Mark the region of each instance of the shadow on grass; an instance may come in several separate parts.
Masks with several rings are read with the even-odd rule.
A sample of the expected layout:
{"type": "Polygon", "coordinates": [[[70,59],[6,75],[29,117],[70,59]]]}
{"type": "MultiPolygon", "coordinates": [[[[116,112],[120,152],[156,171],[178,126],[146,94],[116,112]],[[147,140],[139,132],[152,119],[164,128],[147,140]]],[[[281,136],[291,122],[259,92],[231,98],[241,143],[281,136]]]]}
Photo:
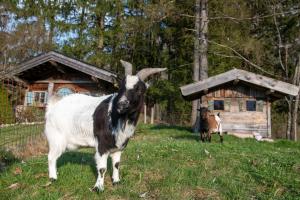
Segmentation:
{"type": "Polygon", "coordinates": [[[173,136],[172,138],[180,140],[182,139],[183,140],[191,140],[200,141],[200,139],[199,135],[195,135],[189,134],[191,135],[183,135],[173,136]]]}
{"type": "MultiPolygon", "coordinates": [[[[91,170],[95,176],[96,178],[98,174],[97,172],[96,165],[94,157],[94,153],[90,152],[72,151],[71,152],[67,152],[63,154],[62,155],[58,160],[57,163],[57,168],[58,168],[69,163],[79,165],[89,165],[91,170]]],[[[109,157],[107,164],[107,171],[111,176],[112,172],[112,167],[111,160],[109,157]]]]}
{"type": "Polygon", "coordinates": [[[173,134],[171,131],[170,135],[172,138],[180,140],[190,140],[199,141],[199,134],[193,134],[192,129],[189,127],[179,126],[169,125],[171,126],[165,125],[159,125],[149,128],[152,130],[162,130],[160,131],[167,130],[172,130],[183,131],[182,133],[178,134],[173,134]]]}
{"type": "Polygon", "coordinates": [[[151,130],[164,130],[175,129],[180,131],[184,131],[191,132],[192,134],[192,129],[189,127],[180,126],[170,125],[158,125],[150,127],[151,130]]]}

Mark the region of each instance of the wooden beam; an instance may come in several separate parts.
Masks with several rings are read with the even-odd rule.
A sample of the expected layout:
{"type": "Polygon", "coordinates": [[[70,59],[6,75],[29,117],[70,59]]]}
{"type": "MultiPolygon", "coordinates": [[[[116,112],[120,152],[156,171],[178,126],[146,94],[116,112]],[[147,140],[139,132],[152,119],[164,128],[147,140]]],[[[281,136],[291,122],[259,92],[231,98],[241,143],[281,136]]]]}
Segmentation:
{"type": "Polygon", "coordinates": [[[56,67],[60,66],[56,63],[58,62],[53,61],[55,60],[50,60],[49,63],[54,66],[56,67]]]}
{"type": "Polygon", "coordinates": [[[265,93],[268,95],[274,94],[272,93],[276,92],[272,89],[269,90],[265,93]]]}
{"type": "Polygon", "coordinates": [[[54,84],[53,82],[49,82],[48,85],[48,99],[50,99],[53,94],[54,84]]]}
{"type": "Polygon", "coordinates": [[[52,81],[48,80],[44,80],[40,81],[36,81],[32,83],[66,83],[64,84],[68,83],[72,83],[83,84],[87,83],[90,84],[95,83],[95,82],[87,80],[76,80],[72,81],[64,80],[50,80],[52,81]]]}
{"type": "Polygon", "coordinates": [[[236,79],[233,81],[233,85],[237,85],[238,84],[240,80],[238,79],[236,79]]]}
{"type": "Polygon", "coordinates": [[[55,66],[54,66],[56,70],[64,74],[66,74],[66,72],[61,68],[63,67],[55,66]]]}

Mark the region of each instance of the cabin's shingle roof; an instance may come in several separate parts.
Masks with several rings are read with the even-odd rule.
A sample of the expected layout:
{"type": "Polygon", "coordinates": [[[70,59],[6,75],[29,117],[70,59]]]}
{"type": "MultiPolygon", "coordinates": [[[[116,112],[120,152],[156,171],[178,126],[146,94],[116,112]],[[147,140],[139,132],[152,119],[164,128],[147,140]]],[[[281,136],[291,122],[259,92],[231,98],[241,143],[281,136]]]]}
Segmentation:
{"type": "Polygon", "coordinates": [[[114,73],[96,67],[87,63],[69,57],[54,51],[50,51],[50,52],[43,54],[26,61],[21,63],[17,66],[16,66],[14,70],[10,71],[8,74],[12,76],[12,75],[16,75],[16,76],[20,73],[49,61],[54,61],[62,64],[69,67],[87,74],[100,79],[113,83],[113,77],[117,77],[118,76],[114,73]]]}
{"type": "Polygon", "coordinates": [[[192,100],[195,97],[203,94],[204,91],[233,81],[238,80],[245,83],[255,85],[255,86],[265,88],[273,92],[283,95],[289,95],[296,96],[299,91],[299,87],[288,83],[271,78],[239,69],[234,69],[227,72],[214,76],[210,77],[207,79],[180,87],[182,95],[186,99],[192,100]]]}

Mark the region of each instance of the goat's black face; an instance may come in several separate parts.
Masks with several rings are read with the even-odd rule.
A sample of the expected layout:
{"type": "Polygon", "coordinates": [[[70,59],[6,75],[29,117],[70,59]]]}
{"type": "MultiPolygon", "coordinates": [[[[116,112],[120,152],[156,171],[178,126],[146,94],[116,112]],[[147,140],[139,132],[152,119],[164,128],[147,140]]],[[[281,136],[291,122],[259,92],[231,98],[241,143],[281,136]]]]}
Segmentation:
{"type": "Polygon", "coordinates": [[[115,101],[116,105],[117,111],[119,114],[123,114],[127,112],[131,113],[137,111],[140,107],[143,102],[144,95],[146,90],[146,86],[144,82],[140,80],[137,76],[132,76],[128,75],[125,79],[122,80],[121,86],[115,101]]]}

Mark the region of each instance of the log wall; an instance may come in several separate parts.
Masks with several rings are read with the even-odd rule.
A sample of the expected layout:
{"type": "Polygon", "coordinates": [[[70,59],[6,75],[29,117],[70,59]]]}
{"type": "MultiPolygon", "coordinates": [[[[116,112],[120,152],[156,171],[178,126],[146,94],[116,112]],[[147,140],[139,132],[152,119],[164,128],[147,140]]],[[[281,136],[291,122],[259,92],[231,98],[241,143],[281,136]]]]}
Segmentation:
{"type": "Polygon", "coordinates": [[[258,132],[262,135],[266,137],[271,137],[270,114],[270,103],[268,103],[268,99],[266,94],[262,91],[256,88],[250,87],[246,85],[237,85],[235,86],[229,85],[227,86],[219,87],[206,93],[204,103],[209,109],[215,113],[220,113],[222,121],[223,130],[228,132],[252,134],[254,132],[258,132]],[[247,111],[246,102],[247,100],[256,101],[256,111],[247,111]],[[214,110],[214,100],[220,100],[224,101],[224,110],[214,110]]]}

